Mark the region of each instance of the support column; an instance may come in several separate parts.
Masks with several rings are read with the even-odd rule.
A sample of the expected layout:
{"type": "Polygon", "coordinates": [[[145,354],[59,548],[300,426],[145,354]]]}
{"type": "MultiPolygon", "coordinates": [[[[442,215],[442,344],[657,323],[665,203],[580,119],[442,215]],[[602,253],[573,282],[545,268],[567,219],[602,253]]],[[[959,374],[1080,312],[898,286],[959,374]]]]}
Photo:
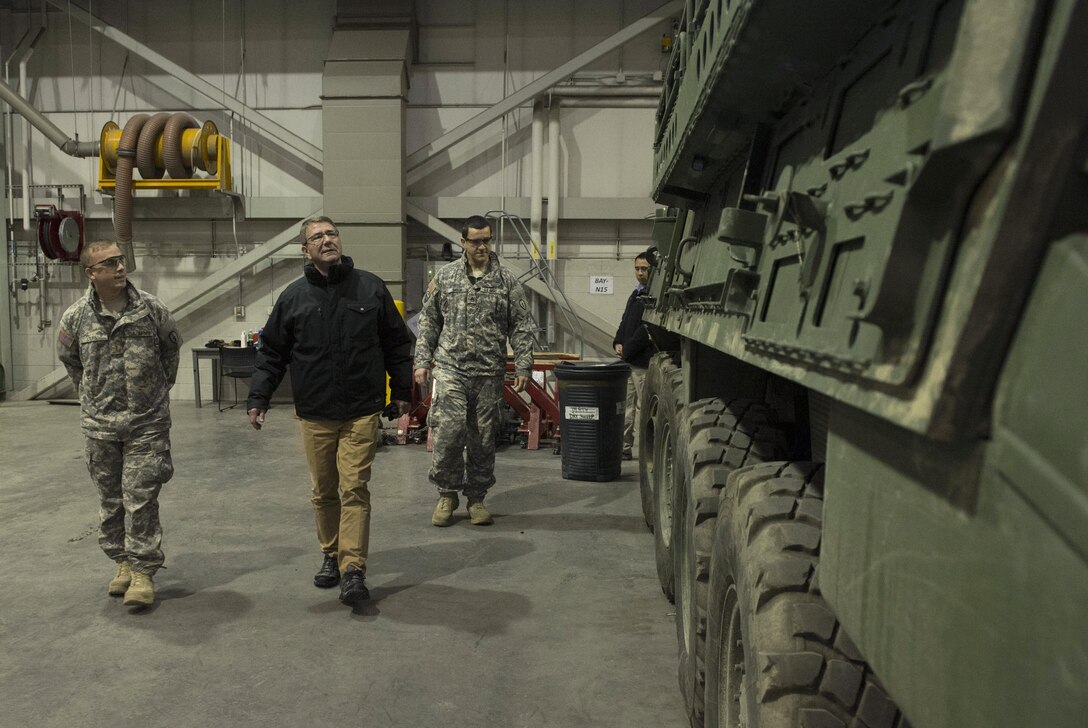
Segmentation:
{"type": "MultiPolygon", "coordinates": [[[[10,265],[11,259],[9,247],[12,242],[7,223],[2,230],[4,258],[0,267],[0,365],[3,369],[4,381],[0,388],[0,400],[5,398],[5,390],[14,390],[13,381],[13,353],[12,334],[13,330],[11,285],[12,285],[10,265]]],[[[10,200],[8,191],[10,182],[7,176],[7,165],[3,163],[11,152],[7,147],[7,128],[10,118],[8,113],[9,109],[6,105],[0,105],[2,109],[0,121],[0,182],[4,191],[2,198],[3,206],[3,219],[13,227],[15,220],[9,220],[10,200]]]]}
{"type": "Polygon", "coordinates": [[[404,143],[406,98],[411,41],[410,23],[402,19],[392,23],[375,18],[352,23],[351,27],[334,29],[325,66],[322,91],[324,171],[324,212],[339,225],[344,253],[354,259],[356,266],[373,272],[385,280],[395,299],[404,297],[406,232],[404,143]]]}

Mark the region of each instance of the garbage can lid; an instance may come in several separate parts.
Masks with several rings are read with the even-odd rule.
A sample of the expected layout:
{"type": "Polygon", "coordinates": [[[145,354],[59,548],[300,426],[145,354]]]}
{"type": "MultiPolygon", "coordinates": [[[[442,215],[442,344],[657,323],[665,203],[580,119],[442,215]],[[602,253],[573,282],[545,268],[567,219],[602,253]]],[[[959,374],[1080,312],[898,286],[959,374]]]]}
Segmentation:
{"type": "Polygon", "coordinates": [[[568,362],[564,361],[555,365],[554,373],[558,381],[617,381],[627,379],[630,375],[631,366],[624,362],[593,363],[581,362],[568,362]]]}

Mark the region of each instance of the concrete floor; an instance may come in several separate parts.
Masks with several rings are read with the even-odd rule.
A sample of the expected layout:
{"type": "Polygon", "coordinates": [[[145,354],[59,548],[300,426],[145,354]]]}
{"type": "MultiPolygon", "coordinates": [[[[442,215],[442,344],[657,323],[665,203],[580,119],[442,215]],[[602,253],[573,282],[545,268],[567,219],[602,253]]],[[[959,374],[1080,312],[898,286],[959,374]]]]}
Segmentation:
{"type": "Polygon", "coordinates": [[[354,612],[337,601],[338,590],[316,590],[310,580],[320,561],[308,496],[308,477],[290,408],[274,408],[262,433],[251,431],[239,409],[223,413],[174,402],[174,476],[160,498],[167,566],[156,578],[159,600],[151,610],[134,612],[104,592],[114,570],[97,546],[97,499],[84,465],[77,407],[39,403],[0,405],[0,617],[0,726],[371,726],[684,727],[676,676],[676,644],[672,613],[656,582],[652,538],[640,515],[636,463],[627,461],[620,481],[600,484],[562,480],[557,455],[510,448],[498,453],[497,484],[488,499],[496,525],[472,528],[465,517],[445,530],[428,523],[436,495],[425,478],[430,458],[422,446],[389,447],[379,451],[372,484],[374,510],[368,578],[373,600],[354,612]]]}

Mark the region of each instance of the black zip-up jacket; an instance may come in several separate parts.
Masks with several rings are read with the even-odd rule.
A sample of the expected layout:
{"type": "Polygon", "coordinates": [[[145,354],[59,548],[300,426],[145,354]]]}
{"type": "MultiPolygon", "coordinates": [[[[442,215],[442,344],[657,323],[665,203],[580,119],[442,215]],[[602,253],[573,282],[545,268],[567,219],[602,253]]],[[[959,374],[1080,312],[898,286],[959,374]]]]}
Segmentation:
{"type": "Polygon", "coordinates": [[[621,321],[612,345],[621,344],[623,347],[622,360],[636,367],[647,368],[651,357],[654,352],[651,342],[642,320],[644,304],[639,296],[644,295],[644,291],[637,288],[629,295],[621,321]]]}
{"type": "Polygon", "coordinates": [[[265,409],[290,364],[291,380],[296,413],[302,419],[349,420],[383,411],[386,402],[385,373],[389,373],[392,398],[408,401],[411,396],[413,338],[382,280],[370,272],[354,269],[352,259],[344,255],[326,279],[311,263],[306,263],[303,277],[289,285],[277,300],[263,330],[246,409],[265,409]]]}

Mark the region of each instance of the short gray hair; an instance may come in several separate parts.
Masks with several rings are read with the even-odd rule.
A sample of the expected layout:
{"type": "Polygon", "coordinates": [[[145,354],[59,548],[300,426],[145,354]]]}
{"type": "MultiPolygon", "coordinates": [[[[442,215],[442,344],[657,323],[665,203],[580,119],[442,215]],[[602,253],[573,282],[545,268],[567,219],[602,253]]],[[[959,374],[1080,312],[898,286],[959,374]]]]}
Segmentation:
{"type": "Polygon", "coordinates": [[[327,223],[332,224],[335,228],[336,224],[331,218],[325,216],[317,216],[305,220],[301,223],[299,237],[300,244],[305,247],[307,243],[306,236],[306,230],[308,226],[320,223],[327,223]]]}

